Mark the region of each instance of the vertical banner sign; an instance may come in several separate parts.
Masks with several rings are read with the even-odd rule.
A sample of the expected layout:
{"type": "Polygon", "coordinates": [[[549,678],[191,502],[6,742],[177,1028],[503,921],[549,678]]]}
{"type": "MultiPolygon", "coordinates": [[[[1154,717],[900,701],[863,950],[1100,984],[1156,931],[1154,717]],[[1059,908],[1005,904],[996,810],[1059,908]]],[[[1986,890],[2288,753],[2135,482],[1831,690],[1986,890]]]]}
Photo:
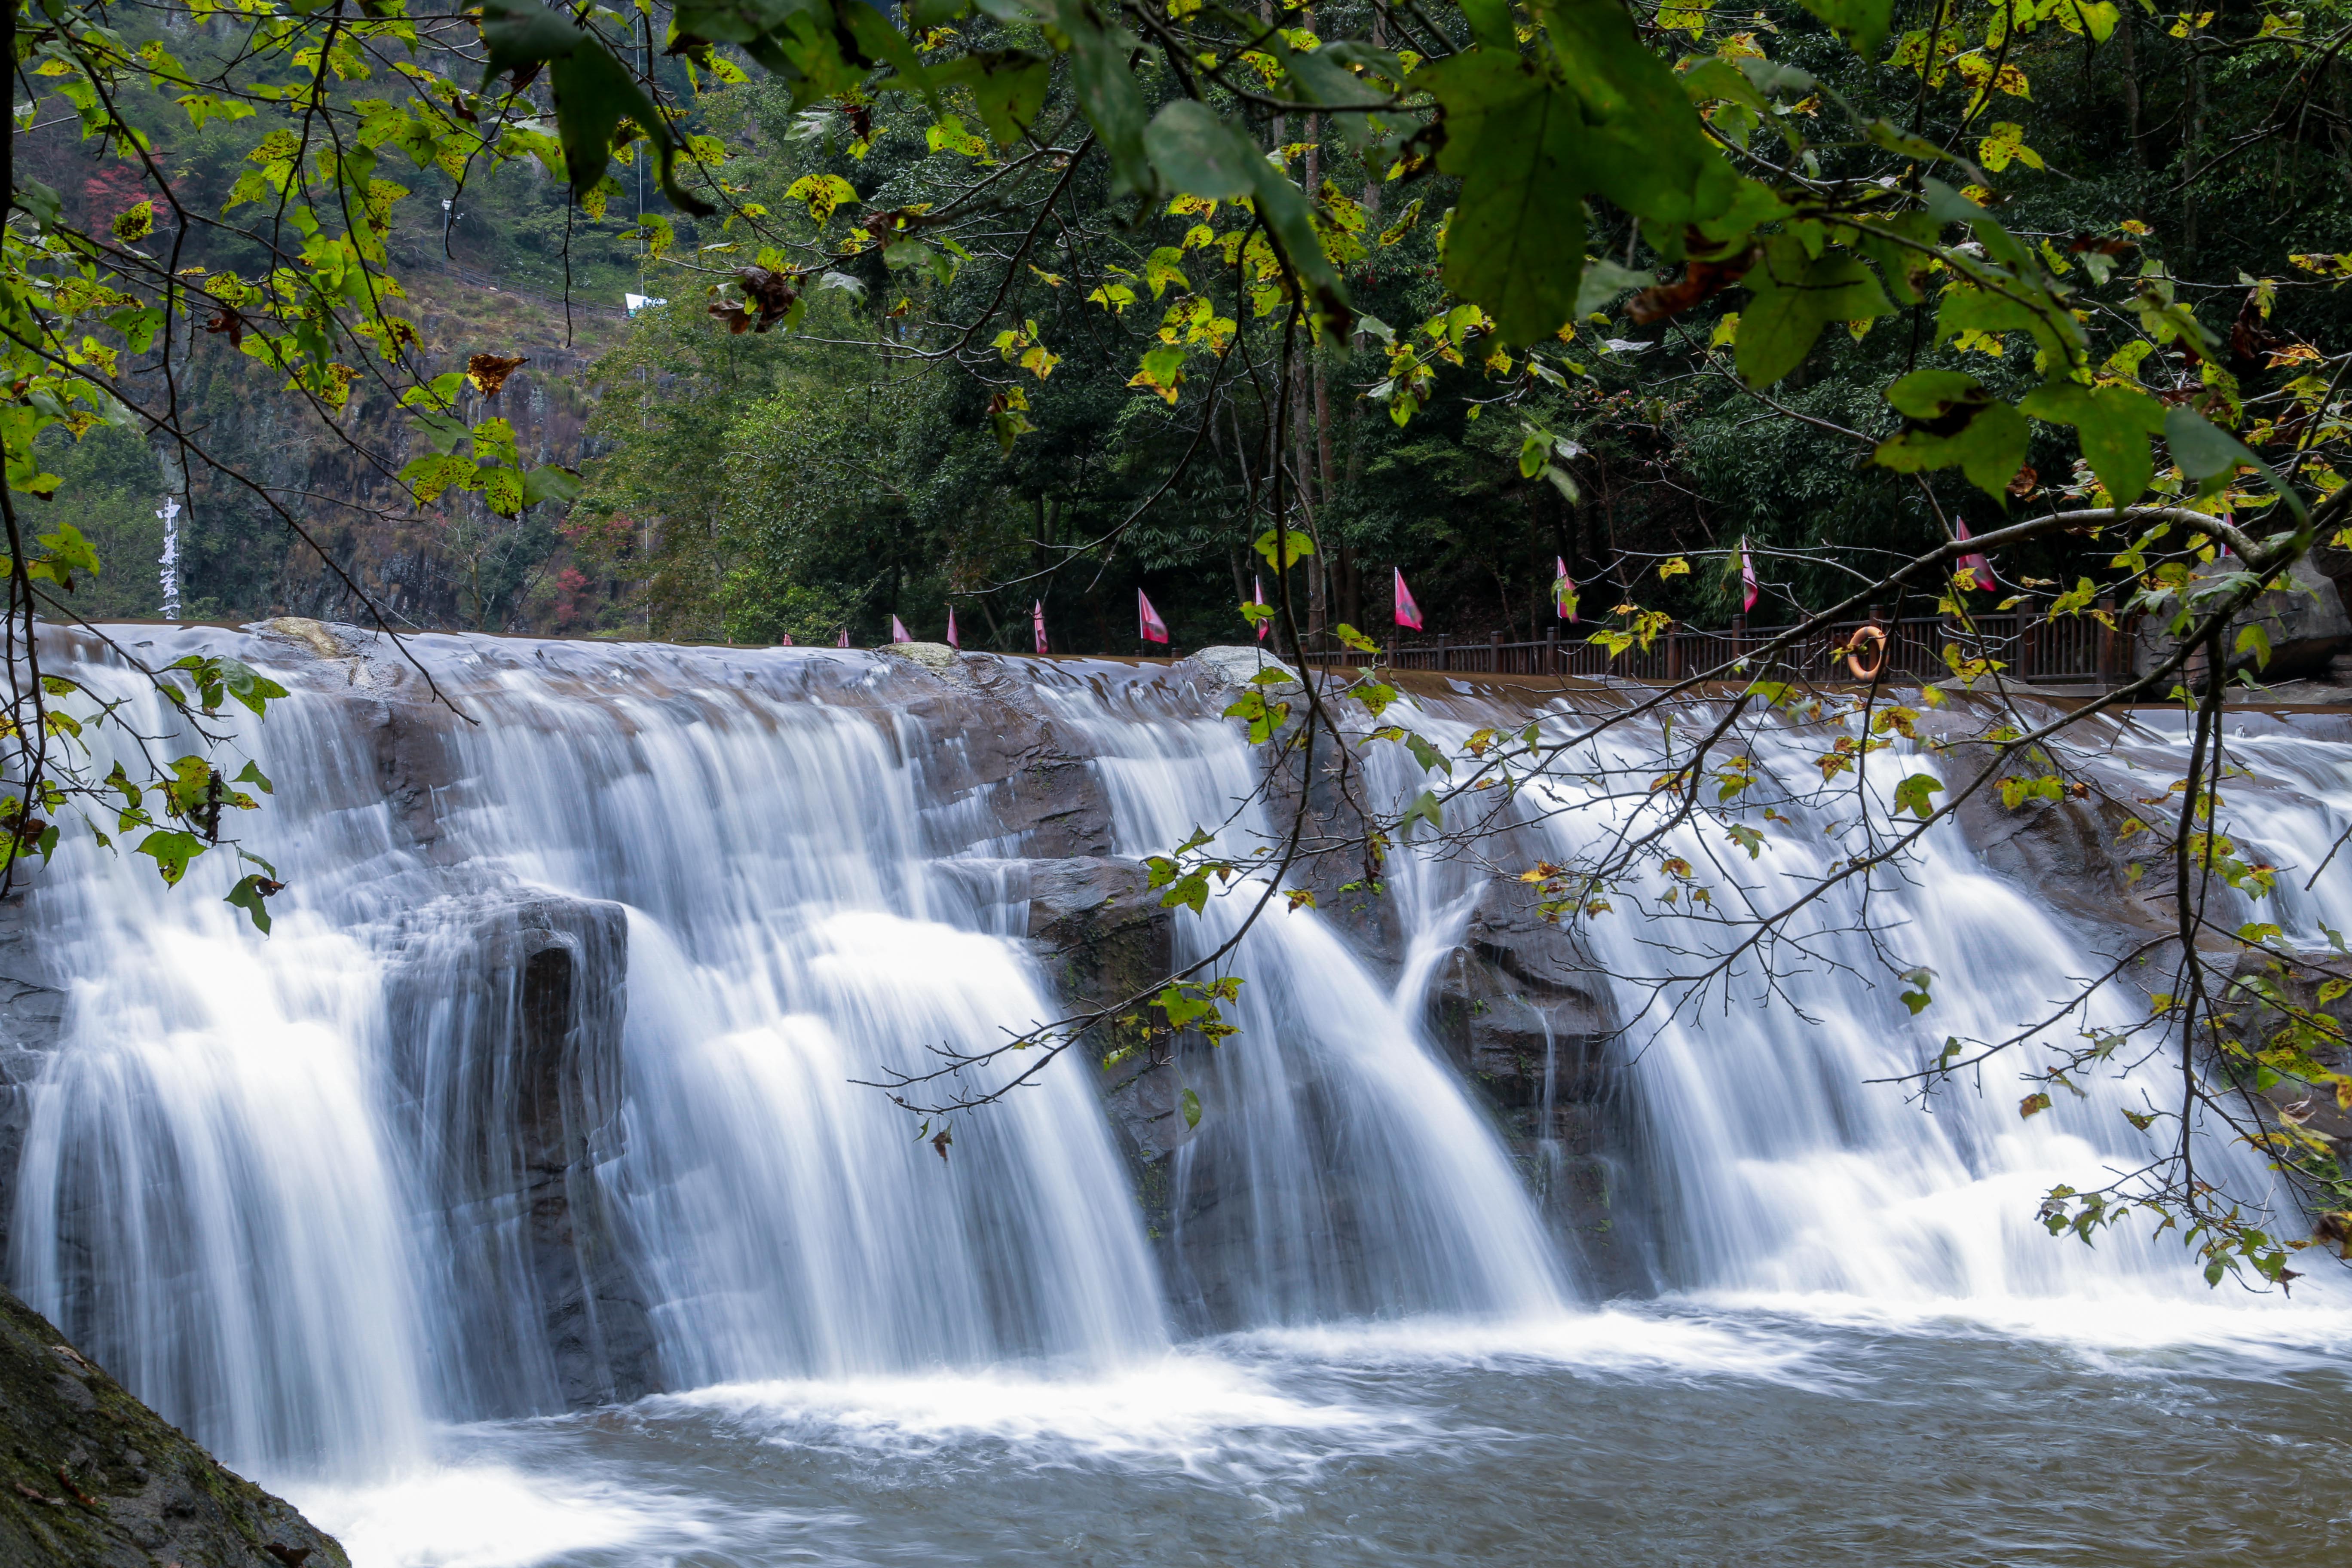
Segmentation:
{"type": "Polygon", "coordinates": [[[179,559],[179,536],[176,521],[182,507],[177,498],[167,498],[163,508],[154,513],[164,524],[163,552],[159,559],[162,599],[162,619],[177,622],[181,614],[179,559]]]}
{"type": "Polygon", "coordinates": [[[1041,657],[1048,653],[1048,643],[1046,628],[1041,599],[1033,602],[1033,626],[1035,653],[1041,657]]]}
{"type": "MultiPolygon", "coordinates": [[[[1980,552],[1971,552],[1959,557],[1959,568],[1973,572],[1975,584],[1979,591],[1991,592],[1997,587],[1994,575],[1986,556],[1980,552]]],[[[1953,524],[1957,540],[1966,543],[1971,537],[1964,521],[1955,519],[1953,524]]]]}
{"type": "Polygon", "coordinates": [[[945,639],[949,647],[960,649],[960,642],[956,624],[954,609],[950,607],[948,612],[945,639]]]}
{"type": "Polygon", "coordinates": [[[1556,556],[1556,574],[1553,593],[1557,617],[1574,625],[1578,619],[1577,612],[1578,599],[1576,587],[1565,565],[1564,558],[1556,556]]]}
{"type": "MultiPolygon", "coordinates": [[[[1265,603],[1263,595],[1262,579],[1255,573],[1253,578],[1254,602],[1262,607],[1265,603]]],[[[1257,621],[1255,634],[1258,640],[1263,641],[1266,639],[1270,627],[1270,618],[1262,618],[1257,621]]]]}
{"type": "Polygon", "coordinates": [[[1745,535],[1741,546],[1741,577],[1743,587],[1743,615],[1753,609],[1759,596],[1759,587],[1745,535]]]}
{"type": "Polygon", "coordinates": [[[1401,568],[1392,568],[1395,607],[1394,617],[1396,625],[1414,630],[1423,629],[1421,614],[1402,575],[1401,568]]]}
{"type": "Polygon", "coordinates": [[[1138,597],[1139,601],[1139,636],[1142,640],[1165,645],[1170,640],[1167,627],[1151,605],[1142,590],[1139,587],[1138,597]]]}
{"type": "Polygon", "coordinates": [[[891,639],[894,644],[905,644],[913,640],[899,618],[894,615],[891,620],[891,639]]]}

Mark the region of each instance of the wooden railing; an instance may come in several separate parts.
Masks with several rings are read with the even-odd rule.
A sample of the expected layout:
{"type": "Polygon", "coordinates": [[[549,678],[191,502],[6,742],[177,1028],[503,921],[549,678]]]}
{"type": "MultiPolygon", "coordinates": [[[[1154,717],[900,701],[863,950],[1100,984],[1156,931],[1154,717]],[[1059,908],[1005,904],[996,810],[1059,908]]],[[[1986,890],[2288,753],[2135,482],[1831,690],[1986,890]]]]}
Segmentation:
{"type": "MultiPolygon", "coordinates": [[[[1318,667],[1349,668],[1370,663],[1395,669],[1530,676],[1608,677],[1669,685],[1748,658],[1746,670],[1726,671],[1722,679],[1799,679],[1843,683],[1857,679],[1843,653],[1864,626],[1876,626],[1885,639],[1885,675],[1935,680],[1953,673],[1948,649],[1961,662],[1982,658],[2000,662],[2005,678],[2043,684],[2114,685],[2132,672],[2132,637],[2121,620],[2114,630],[2087,614],[2053,617],[2039,607],[2022,606],[2017,612],[1977,615],[1968,628],[1950,617],[1869,618],[1822,626],[1767,655],[1765,649],[1790,628],[1750,627],[1738,618],[1726,630],[1700,630],[1675,625],[1643,647],[1637,644],[1614,656],[1581,627],[1553,628],[1539,641],[1506,641],[1498,632],[1483,640],[1436,638],[1389,644],[1377,658],[1342,647],[1309,649],[1302,661],[1318,667]]],[[[1864,646],[1861,667],[1869,668],[1876,649],[1864,646]]]]}

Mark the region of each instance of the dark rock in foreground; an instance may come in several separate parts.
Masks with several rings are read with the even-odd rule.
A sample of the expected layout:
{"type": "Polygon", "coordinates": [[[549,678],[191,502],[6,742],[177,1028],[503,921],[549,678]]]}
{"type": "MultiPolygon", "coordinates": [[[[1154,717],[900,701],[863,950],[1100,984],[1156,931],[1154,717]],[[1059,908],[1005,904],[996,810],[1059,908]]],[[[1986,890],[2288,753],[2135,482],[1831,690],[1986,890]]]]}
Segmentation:
{"type": "Polygon", "coordinates": [[[230,1471],[67,1344],[51,1323],[0,1290],[0,1568],[349,1568],[344,1551],[289,1504],[230,1471]]]}

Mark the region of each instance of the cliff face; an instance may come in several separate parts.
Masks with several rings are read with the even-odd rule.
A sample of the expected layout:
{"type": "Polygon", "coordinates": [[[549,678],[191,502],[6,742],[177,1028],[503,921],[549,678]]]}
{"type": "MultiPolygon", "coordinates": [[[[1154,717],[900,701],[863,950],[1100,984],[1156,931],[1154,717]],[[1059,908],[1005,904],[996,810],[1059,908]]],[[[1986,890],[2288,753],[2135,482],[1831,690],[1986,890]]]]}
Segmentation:
{"type": "Polygon", "coordinates": [[[0,1565],[29,1568],[348,1568],[344,1551],[286,1502],[230,1471],[120,1386],[105,1371],[81,1356],[47,1321],[0,1289],[0,1565]]]}

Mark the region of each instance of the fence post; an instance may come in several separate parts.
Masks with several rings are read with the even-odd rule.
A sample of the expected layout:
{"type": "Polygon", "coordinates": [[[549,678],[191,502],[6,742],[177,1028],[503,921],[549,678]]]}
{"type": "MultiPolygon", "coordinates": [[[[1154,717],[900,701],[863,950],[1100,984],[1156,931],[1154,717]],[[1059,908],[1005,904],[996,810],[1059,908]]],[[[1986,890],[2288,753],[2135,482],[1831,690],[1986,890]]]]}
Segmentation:
{"type": "Polygon", "coordinates": [[[1450,670],[1450,653],[1446,634],[1440,633],[1436,641],[1436,662],[1434,668],[1440,672],[1450,670]]]}
{"type": "Polygon", "coordinates": [[[1548,675],[1557,676],[1559,672],[1559,631],[1556,622],[1546,629],[1545,670],[1548,675]]]}
{"type": "Polygon", "coordinates": [[[1666,679],[1668,682],[1678,682],[1682,677],[1683,656],[1680,623],[1669,621],[1664,635],[1665,647],[1666,679]]]}
{"type": "Polygon", "coordinates": [[[2032,596],[2022,596],[2017,607],[2017,679],[2031,682],[2040,676],[2042,627],[2034,619],[2037,605],[2032,596]]]}
{"type": "Polygon", "coordinates": [[[1488,668],[1489,673],[1498,674],[1502,672],[1501,660],[1501,648],[1503,634],[1497,630],[1489,634],[1489,659],[1488,668]]]}

